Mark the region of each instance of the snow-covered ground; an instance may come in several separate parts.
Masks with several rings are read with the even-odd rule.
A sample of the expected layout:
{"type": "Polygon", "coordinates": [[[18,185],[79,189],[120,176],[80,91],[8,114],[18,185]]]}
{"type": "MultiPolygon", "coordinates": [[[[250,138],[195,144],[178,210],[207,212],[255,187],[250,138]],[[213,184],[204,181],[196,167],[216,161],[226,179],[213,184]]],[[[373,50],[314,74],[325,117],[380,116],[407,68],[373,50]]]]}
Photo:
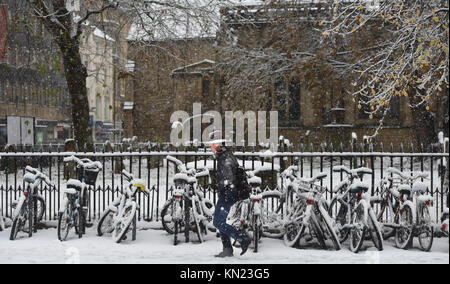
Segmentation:
{"type": "Polygon", "coordinates": [[[93,228],[88,229],[87,235],[79,240],[73,233],[72,238],[65,242],[58,241],[56,228],[41,230],[31,238],[25,237],[9,242],[9,229],[0,233],[0,263],[134,263],[192,264],[196,263],[219,264],[283,264],[328,263],[332,264],[349,263],[369,264],[386,263],[449,264],[449,238],[436,239],[432,251],[428,253],[420,251],[416,243],[415,248],[407,251],[395,248],[391,240],[385,243],[385,250],[381,252],[375,251],[370,241],[367,242],[367,249],[356,255],[348,250],[348,244],[344,244],[341,251],[325,251],[316,248],[314,244],[301,249],[290,248],[285,246],[282,240],[263,238],[261,245],[260,252],[256,253],[250,250],[243,256],[239,256],[240,248],[235,248],[235,258],[218,259],[213,256],[221,250],[221,243],[214,233],[209,233],[204,243],[182,243],[174,247],[172,243],[173,238],[163,230],[159,229],[159,223],[146,224],[144,229],[138,231],[136,242],[132,242],[128,240],[120,244],[114,243],[110,237],[97,237],[93,228]]]}

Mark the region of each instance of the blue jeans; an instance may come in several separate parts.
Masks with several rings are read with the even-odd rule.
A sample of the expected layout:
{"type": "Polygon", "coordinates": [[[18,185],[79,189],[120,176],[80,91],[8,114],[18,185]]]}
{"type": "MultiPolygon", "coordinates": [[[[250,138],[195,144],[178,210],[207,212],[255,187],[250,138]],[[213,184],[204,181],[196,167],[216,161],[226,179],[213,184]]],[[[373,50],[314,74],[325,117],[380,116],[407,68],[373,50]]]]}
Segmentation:
{"type": "Polygon", "coordinates": [[[220,193],[215,209],[213,225],[219,230],[224,249],[225,248],[232,248],[231,237],[239,242],[242,242],[244,236],[234,227],[226,223],[226,220],[229,213],[230,209],[239,199],[236,192],[232,191],[225,191],[225,193],[220,193]]]}

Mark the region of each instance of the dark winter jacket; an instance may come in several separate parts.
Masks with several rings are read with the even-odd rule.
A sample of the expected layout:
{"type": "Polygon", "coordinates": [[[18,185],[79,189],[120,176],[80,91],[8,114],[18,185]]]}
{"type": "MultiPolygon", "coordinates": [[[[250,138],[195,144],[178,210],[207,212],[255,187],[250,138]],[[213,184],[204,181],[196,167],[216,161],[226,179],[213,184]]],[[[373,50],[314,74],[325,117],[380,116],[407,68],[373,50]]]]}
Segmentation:
{"type": "Polygon", "coordinates": [[[219,193],[223,194],[224,192],[229,190],[231,191],[235,191],[236,183],[236,176],[237,170],[239,166],[237,160],[231,151],[225,147],[222,147],[217,163],[216,182],[219,193]]]}

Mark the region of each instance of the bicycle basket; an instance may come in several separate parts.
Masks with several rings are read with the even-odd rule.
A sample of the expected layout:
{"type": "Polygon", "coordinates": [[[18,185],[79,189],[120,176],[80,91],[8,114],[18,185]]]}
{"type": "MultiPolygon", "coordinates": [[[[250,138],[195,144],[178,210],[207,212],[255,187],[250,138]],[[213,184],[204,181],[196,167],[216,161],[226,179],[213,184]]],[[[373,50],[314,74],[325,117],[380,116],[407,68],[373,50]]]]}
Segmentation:
{"type": "Polygon", "coordinates": [[[84,177],[84,182],[88,185],[94,186],[96,182],[97,177],[99,173],[99,170],[85,169],[81,167],[77,167],[76,171],[77,173],[77,179],[81,181],[82,181],[84,177]]]}

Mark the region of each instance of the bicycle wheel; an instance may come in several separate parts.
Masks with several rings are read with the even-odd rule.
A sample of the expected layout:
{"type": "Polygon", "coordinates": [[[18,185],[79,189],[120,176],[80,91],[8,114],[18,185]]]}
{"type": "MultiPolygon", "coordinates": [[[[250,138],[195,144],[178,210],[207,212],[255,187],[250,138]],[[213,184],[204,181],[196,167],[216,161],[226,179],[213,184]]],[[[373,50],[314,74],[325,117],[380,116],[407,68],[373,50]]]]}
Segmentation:
{"type": "Polygon", "coordinates": [[[132,241],[136,241],[137,235],[137,214],[135,214],[135,215],[132,222],[132,241]]]}
{"type": "Polygon", "coordinates": [[[369,223],[368,221],[369,229],[369,233],[373,242],[375,246],[379,251],[383,251],[383,234],[376,217],[375,218],[375,214],[372,209],[369,209],[369,223]]]}
{"type": "Polygon", "coordinates": [[[42,221],[46,210],[46,205],[45,201],[42,196],[37,196],[37,221],[40,222],[42,221]]]}
{"type": "Polygon", "coordinates": [[[429,209],[426,205],[421,205],[420,208],[419,215],[420,213],[418,228],[419,226],[418,234],[419,244],[422,251],[429,252],[431,249],[433,244],[434,236],[434,228],[432,225],[429,209]]]}
{"type": "Polygon", "coordinates": [[[5,228],[3,215],[2,217],[2,209],[0,206],[0,232],[2,232],[5,228]]]}
{"type": "Polygon", "coordinates": [[[367,205],[363,199],[358,205],[354,213],[352,221],[352,227],[350,230],[350,250],[355,253],[358,253],[360,250],[364,241],[364,236],[366,235],[367,227],[366,229],[367,219],[367,205]]]}
{"type": "Polygon", "coordinates": [[[175,247],[178,243],[178,230],[180,225],[180,221],[175,221],[174,224],[174,245],[175,247]]]}
{"type": "Polygon", "coordinates": [[[323,230],[319,223],[315,214],[313,212],[311,215],[310,221],[310,225],[316,239],[319,245],[325,250],[327,249],[327,246],[325,242],[325,239],[323,230]]]}
{"type": "Polygon", "coordinates": [[[262,228],[262,236],[270,238],[279,238],[283,237],[284,233],[283,216],[283,204],[281,196],[278,194],[264,194],[261,204],[261,221],[263,225],[262,228]]]}
{"type": "Polygon", "coordinates": [[[328,214],[327,210],[323,207],[319,207],[319,213],[321,214],[320,218],[326,229],[326,235],[330,238],[333,243],[334,249],[337,251],[341,250],[341,246],[340,242],[333,225],[333,221],[328,214]]]}
{"type": "Polygon", "coordinates": [[[79,209],[78,207],[78,237],[81,239],[84,233],[85,227],[85,221],[84,212],[81,206],[79,209]]]}
{"type": "MultiPolygon", "coordinates": [[[[390,206],[389,201],[383,198],[381,202],[381,207],[379,212],[377,216],[377,221],[382,224],[389,223],[394,223],[393,218],[394,214],[392,209],[390,206]]],[[[384,225],[382,226],[383,240],[387,240],[391,238],[395,235],[395,229],[392,227],[386,226],[384,225]]]]}
{"type": "Polygon", "coordinates": [[[123,216],[118,216],[119,219],[115,225],[114,231],[113,231],[112,235],[113,239],[116,243],[120,243],[123,239],[124,237],[127,233],[135,216],[136,212],[136,204],[134,203],[130,205],[123,210],[122,215],[123,216]]]}
{"type": "Polygon", "coordinates": [[[34,218],[33,212],[35,208],[35,206],[34,208],[35,202],[33,201],[33,197],[29,197],[28,200],[27,205],[28,211],[27,209],[28,217],[29,226],[28,235],[30,237],[32,237],[33,231],[35,230],[34,225],[35,227],[34,218]]]}
{"type": "Polygon", "coordinates": [[[256,215],[254,215],[252,220],[253,224],[252,223],[253,236],[254,252],[257,253],[259,248],[259,242],[261,238],[262,228],[261,224],[261,220],[260,216],[256,215]]]}
{"type": "Polygon", "coordinates": [[[203,235],[203,231],[201,227],[201,220],[200,220],[203,216],[202,217],[200,213],[199,215],[198,206],[199,206],[198,202],[194,197],[192,200],[192,208],[191,206],[192,215],[194,219],[195,226],[195,230],[196,232],[200,243],[203,243],[204,240],[203,235]]]}
{"type": "Polygon", "coordinates": [[[413,238],[414,220],[412,207],[409,203],[405,203],[403,207],[400,211],[399,215],[396,219],[396,223],[398,226],[395,231],[395,241],[397,247],[403,249],[407,249],[412,246],[413,238]]]}
{"type": "Polygon", "coordinates": [[[59,213],[58,220],[58,228],[57,226],[58,234],[58,239],[61,241],[65,241],[73,224],[71,224],[71,218],[72,212],[71,207],[69,204],[64,210],[64,211],[59,213]]]}
{"type": "Polygon", "coordinates": [[[340,243],[341,243],[345,242],[348,238],[350,231],[349,229],[343,227],[348,223],[348,209],[346,205],[346,204],[341,203],[345,201],[341,201],[336,197],[337,198],[333,198],[328,210],[328,214],[330,218],[334,219],[336,224],[337,230],[337,236],[340,243]]]}
{"type": "Polygon", "coordinates": [[[174,199],[171,199],[166,202],[161,212],[161,220],[163,228],[170,234],[174,234],[174,222],[172,218],[173,214],[173,207],[174,199]]]}
{"type": "Polygon", "coordinates": [[[114,230],[113,221],[114,216],[114,212],[108,208],[103,212],[97,225],[97,235],[102,237],[105,233],[110,234],[114,230]]]}
{"type": "Polygon", "coordinates": [[[13,219],[12,226],[10,234],[10,240],[15,240],[17,237],[19,231],[23,230],[24,226],[27,222],[28,220],[28,216],[26,208],[26,203],[22,201],[20,209],[19,208],[15,209],[20,211],[13,217],[13,219]]]}

